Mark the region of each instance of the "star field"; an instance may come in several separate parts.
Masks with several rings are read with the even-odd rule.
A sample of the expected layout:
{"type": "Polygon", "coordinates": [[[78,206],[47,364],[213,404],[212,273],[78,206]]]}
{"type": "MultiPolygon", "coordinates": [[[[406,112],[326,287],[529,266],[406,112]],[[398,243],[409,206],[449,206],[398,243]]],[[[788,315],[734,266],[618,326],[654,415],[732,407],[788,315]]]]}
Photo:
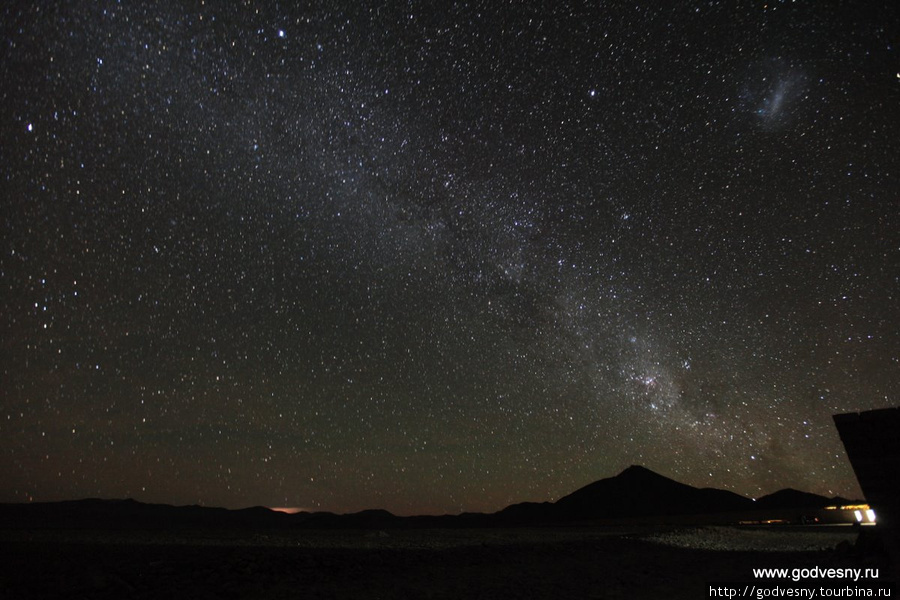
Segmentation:
{"type": "Polygon", "coordinates": [[[303,7],[264,2],[106,2],[9,5],[0,11],[0,176],[3,182],[0,261],[0,502],[127,496],[149,502],[287,506],[343,512],[380,507],[402,514],[497,510],[515,501],[550,500],[636,463],[695,486],[723,487],[754,498],[787,486],[828,495],[861,495],[830,415],[899,404],[900,175],[900,65],[897,54],[898,10],[889,3],[803,2],[551,3],[316,3],[303,7]]]}

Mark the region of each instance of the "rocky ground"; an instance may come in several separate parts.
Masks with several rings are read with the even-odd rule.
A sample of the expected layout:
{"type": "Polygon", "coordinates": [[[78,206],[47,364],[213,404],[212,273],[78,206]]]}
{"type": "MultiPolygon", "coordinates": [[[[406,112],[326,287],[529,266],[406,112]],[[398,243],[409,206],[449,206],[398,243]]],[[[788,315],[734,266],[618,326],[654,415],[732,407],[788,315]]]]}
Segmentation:
{"type": "Polygon", "coordinates": [[[856,549],[857,531],[850,528],[777,530],[708,527],[675,529],[605,528],[373,531],[137,532],[0,530],[0,588],[11,598],[365,598],[707,598],[709,582],[750,581],[752,567],[836,567],[879,566],[881,556],[856,549]]]}
{"type": "Polygon", "coordinates": [[[721,527],[707,527],[685,528],[653,533],[643,536],[646,540],[674,547],[720,551],[765,552],[783,552],[787,553],[827,551],[857,543],[858,530],[845,527],[721,527]]]}

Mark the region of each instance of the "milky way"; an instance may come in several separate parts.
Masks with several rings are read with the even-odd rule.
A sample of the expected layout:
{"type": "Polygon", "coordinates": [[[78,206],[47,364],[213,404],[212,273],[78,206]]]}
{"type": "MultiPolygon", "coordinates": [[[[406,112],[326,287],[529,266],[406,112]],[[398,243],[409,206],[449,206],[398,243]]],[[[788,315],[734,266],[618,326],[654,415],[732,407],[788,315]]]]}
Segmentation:
{"type": "Polygon", "coordinates": [[[301,9],[266,3],[61,2],[2,9],[0,170],[3,180],[0,318],[3,345],[0,390],[0,501],[51,500],[94,496],[236,507],[262,505],[345,511],[382,507],[401,514],[496,510],[515,501],[552,499],[636,463],[693,485],[722,487],[754,497],[788,486],[829,495],[860,496],[830,415],[898,404],[898,172],[900,122],[895,7],[837,2],[617,3],[459,3],[438,8],[414,3],[326,3],[301,9]]]}

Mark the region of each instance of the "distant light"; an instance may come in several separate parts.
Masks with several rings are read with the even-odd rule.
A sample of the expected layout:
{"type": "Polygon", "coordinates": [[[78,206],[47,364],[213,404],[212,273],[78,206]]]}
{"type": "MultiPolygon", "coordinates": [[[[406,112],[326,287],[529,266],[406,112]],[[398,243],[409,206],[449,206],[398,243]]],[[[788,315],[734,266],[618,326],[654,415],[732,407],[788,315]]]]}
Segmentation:
{"type": "Polygon", "coordinates": [[[279,29],[278,32],[278,37],[280,38],[284,38],[286,35],[284,30],[279,29]]]}
{"type": "Polygon", "coordinates": [[[867,504],[859,504],[855,505],[846,505],[838,507],[843,510],[853,510],[857,523],[869,523],[874,524],[876,521],[876,515],[874,510],[867,504]]]}
{"type": "Polygon", "coordinates": [[[270,507],[271,511],[289,514],[296,514],[302,512],[308,512],[307,509],[300,507],[270,507]]]}
{"type": "Polygon", "coordinates": [[[27,130],[28,132],[32,132],[33,130],[33,125],[30,123],[28,123],[27,126],[27,130]]]}

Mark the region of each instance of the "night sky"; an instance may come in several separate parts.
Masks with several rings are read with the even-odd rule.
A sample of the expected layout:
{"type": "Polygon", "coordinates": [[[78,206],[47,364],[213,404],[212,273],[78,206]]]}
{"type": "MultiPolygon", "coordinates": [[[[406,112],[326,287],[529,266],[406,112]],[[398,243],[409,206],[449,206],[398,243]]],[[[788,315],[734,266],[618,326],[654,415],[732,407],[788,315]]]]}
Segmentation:
{"type": "Polygon", "coordinates": [[[551,500],[637,463],[694,486],[715,486],[756,498],[787,486],[828,495],[861,495],[831,418],[835,413],[900,405],[900,74],[897,2],[761,1],[376,3],[166,2],[15,2],[0,8],[0,224],[0,502],[98,497],[233,507],[268,505],[344,512],[381,507],[399,514],[492,511],[514,502],[551,500]]]}

